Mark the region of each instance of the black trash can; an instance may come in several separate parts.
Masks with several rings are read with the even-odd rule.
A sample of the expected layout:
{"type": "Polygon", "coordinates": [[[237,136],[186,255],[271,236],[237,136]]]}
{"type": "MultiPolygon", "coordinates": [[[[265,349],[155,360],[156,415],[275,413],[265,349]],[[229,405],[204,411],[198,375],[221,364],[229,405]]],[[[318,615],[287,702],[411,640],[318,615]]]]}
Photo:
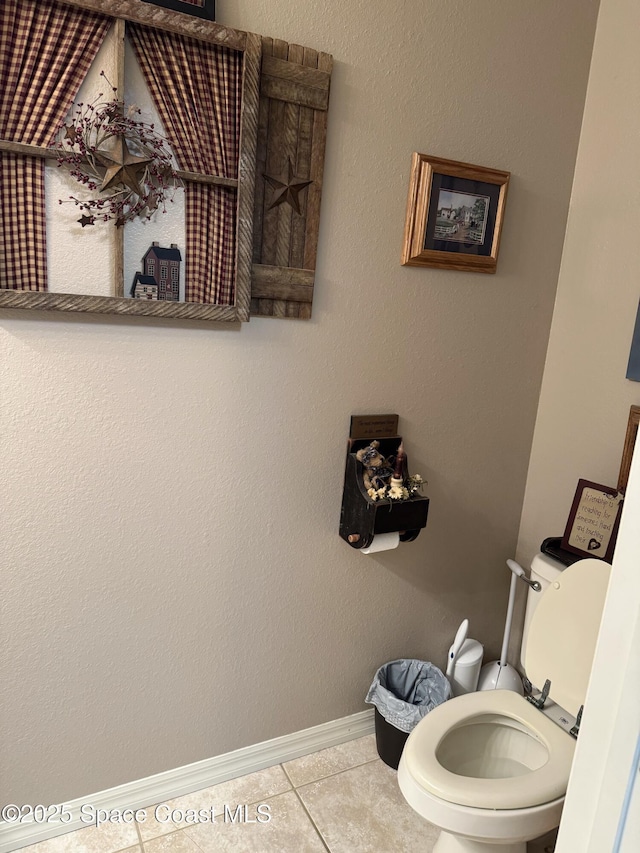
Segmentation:
{"type": "Polygon", "coordinates": [[[405,743],[410,733],[420,720],[435,707],[450,698],[451,690],[448,680],[438,667],[428,662],[412,659],[402,659],[386,663],[377,671],[365,701],[375,706],[375,727],[377,751],[380,757],[388,766],[397,769],[405,743]]]}

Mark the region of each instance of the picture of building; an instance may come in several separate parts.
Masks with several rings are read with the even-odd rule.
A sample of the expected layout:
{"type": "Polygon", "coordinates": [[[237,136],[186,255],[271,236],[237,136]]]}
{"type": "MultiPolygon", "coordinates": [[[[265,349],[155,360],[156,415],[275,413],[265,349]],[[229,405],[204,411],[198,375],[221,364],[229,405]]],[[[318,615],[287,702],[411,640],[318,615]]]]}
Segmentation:
{"type": "Polygon", "coordinates": [[[169,301],[179,301],[179,290],[181,255],[176,243],[169,248],[160,247],[158,242],[154,242],[145,254],[143,260],[143,273],[136,272],[130,294],[134,298],[153,299],[169,301]]]}

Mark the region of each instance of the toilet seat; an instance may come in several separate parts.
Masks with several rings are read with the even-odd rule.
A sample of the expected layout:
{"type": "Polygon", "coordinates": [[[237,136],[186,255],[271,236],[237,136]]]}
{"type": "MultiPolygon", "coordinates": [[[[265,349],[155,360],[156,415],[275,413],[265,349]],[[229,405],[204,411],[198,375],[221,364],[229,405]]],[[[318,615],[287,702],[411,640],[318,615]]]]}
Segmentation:
{"type": "Polygon", "coordinates": [[[406,769],[418,785],[442,800],[461,805],[490,809],[518,809],[548,803],[565,795],[575,746],[573,738],[522,697],[508,689],[470,693],[438,706],[420,721],[408,739],[403,754],[406,769]],[[519,754],[525,763],[518,765],[516,776],[512,767],[504,771],[498,766],[483,768],[482,739],[491,741],[491,747],[485,751],[488,763],[495,761],[510,761],[511,751],[499,748],[517,741],[519,754]],[[469,743],[478,750],[478,767],[469,769],[469,743]],[[460,772],[453,772],[443,764],[460,765],[460,772]]]}

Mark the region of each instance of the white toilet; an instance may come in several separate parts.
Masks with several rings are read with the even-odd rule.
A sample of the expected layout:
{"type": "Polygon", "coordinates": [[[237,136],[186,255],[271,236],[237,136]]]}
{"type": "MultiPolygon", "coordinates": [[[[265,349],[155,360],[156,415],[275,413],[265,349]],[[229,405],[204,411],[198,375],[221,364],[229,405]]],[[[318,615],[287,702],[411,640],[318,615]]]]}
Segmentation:
{"type": "Polygon", "coordinates": [[[526,842],[547,833],[559,824],[576,742],[571,732],[584,701],[610,573],[610,564],[594,559],[581,560],[567,568],[541,553],[532,560],[531,579],[541,584],[542,591],[528,590],[522,660],[527,676],[537,688],[550,681],[549,696],[542,710],[526,698],[507,690],[482,691],[459,696],[435,708],[419,723],[408,738],[398,769],[398,782],[404,798],[422,816],[442,830],[433,853],[526,853],[526,842]]]}

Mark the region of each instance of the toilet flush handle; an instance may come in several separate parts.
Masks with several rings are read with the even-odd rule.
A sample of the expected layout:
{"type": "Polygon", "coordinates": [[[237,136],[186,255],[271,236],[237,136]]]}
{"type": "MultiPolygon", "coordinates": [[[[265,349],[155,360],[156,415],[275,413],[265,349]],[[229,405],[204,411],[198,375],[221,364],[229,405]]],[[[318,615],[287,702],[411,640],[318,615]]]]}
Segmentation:
{"type": "Polygon", "coordinates": [[[518,577],[522,580],[535,591],[537,592],[541,591],[541,584],[537,581],[532,581],[526,576],[523,568],[515,560],[507,559],[507,564],[510,570],[518,577]]]}

